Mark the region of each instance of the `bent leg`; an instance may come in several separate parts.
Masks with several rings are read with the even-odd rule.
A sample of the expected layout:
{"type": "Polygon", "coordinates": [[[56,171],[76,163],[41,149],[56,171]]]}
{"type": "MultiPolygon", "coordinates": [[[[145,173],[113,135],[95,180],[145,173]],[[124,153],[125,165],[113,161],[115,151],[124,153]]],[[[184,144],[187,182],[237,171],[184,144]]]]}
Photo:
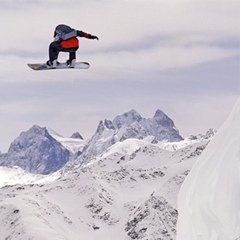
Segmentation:
{"type": "Polygon", "coordinates": [[[72,52],[69,52],[69,60],[71,63],[73,59],[76,59],[76,51],[72,52]]]}
{"type": "Polygon", "coordinates": [[[74,60],[75,59],[76,61],[76,51],[77,51],[79,47],[75,47],[74,49],[73,47],[69,53],[69,61],[71,64],[72,60],[74,60]]]}
{"type": "Polygon", "coordinates": [[[62,48],[61,51],[64,52],[69,52],[69,60],[67,60],[71,63],[73,59],[76,59],[76,52],[78,49],[78,47],[73,47],[75,48],[62,48]]]}
{"type": "Polygon", "coordinates": [[[49,46],[49,60],[52,62],[58,58],[59,51],[62,51],[62,49],[61,45],[57,42],[52,42],[49,46]]]}

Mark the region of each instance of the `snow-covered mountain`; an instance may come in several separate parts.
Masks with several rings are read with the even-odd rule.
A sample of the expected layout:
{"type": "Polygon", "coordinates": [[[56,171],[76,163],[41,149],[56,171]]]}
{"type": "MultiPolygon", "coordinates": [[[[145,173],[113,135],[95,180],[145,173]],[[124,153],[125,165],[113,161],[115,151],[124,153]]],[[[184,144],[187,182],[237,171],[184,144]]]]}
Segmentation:
{"type": "MultiPolygon", "coordinates": [[[[128,112],[116,117],[111,124],[107,124],[111,128],[119,130],[122,129],[118,133],[118,140],[122,141],[130,136],[132,138],[136,138],[140,139],[146,137],[147,135],[151,135],[155,137],[159,141],[165,140],[170,142],[184,140],[179,134],[179,132],[175,126],[173,120],[171,119],[164,113],[160,110],[157,110],[153,118],[149,119],[142,118],[134,109],[128,112]]],[[[107,125],[104,125],[108,128],[107,125]]]]}
{"type": "MultiPolygon", "coordinates": [[[[32,152],[28,149],[41,147],[41,142],[56,145],[68,153],[68,160],[73,160],[64,165],[60,170],[48,175],[31,174],[17,167],[8,168],[0,166],[0,236],[4,239],[21,239],[44,240],[51,236],[51,240],[86,240],[99,239],[130,240],[134,239],[149,240],[163,239],[168,240],[176,240],[178,214],[177,197],[182,184],[190,171],[190,182],[196,183],[201,181],[192,177],[192,167],[196,162],[200,155],[204,156],[206,147],[220,152],[215,158],[221,161],[216,163],[216,169],[210,164],[211,173],[207,174],[203,171],[204,180],[211,189],[213,198],[205,199],[207,204],[204,208],[205,213],[205,220],[209,225],[213,224],[218,229],[218,224],[213,217],[214,210],[221,206],[223,210],[227,205],[217,201],[217,206],[212,205],[217,198],[224,199],[230,207],[231,218],[229,213],[218,216],[228,228],[227,220],[235,221],[232,227],[238,232],[239,220],[239,215],[234,215],[234,210],[239,214],[239,194],[236,183],[240,182],[236,175],[239,168],[236,163],[240,152],[236,152],[239,141],[239,114],[231,118],[234,124],[227,124],[233,128],[228,132],[227,128],[219,135],[226,136],[226,140],[222,144],[217,140],[215,144],[210,144],[215,133],[211,128],[205,135],[191,136],[183,141],[172,121],[158,109],[153,119],[145,119],[133,110],[111,120],[101,121],[94,136],[89,140],[84,140],[76,134],[69,138],[65,138],[59,135],[51,129],[34,126],[30,132],[22,133],[10,147],[9,152],[15,146],[18,158],[32,152]],[[234,163],[228,167],[225,156],[232,149],[233,151],[230,156],[234,163]],[[233,172],[230,182],[226,181],[229,173],[229,169],[233,172]],[[221,183],[225,194],[225,199],[220,192],[221,183]],[[226,176],[219,183],[220,175],[226,176]],[[238,137],[234,132],[233,127],[238,133],[238,137]],[[232,191],[226,191],[228,186],[232,191]],[[224,162],[225,166],[220,165],[224,162]]],[[[178,202],[182,204],[179,211],[186,211],[178,225],[184,233],[184,228],[193,218],[191,229],[195,229],[197,220],[187,211],[183,190],[178,202]]],[[[190,211],[198,209],[201,197],[196,187],[191,189],[191,193],[185,192],[187,200],[197,196],[196,204],[189,201],[190,205],[190,211]]],[[[211,229],[204,226],[202,234],[207,234],[203,231],[216,235],[215,228],[211,229]]],[[[179,238],[179,240],[213,240],[209,238],[193,238],[179,238]]],[[[207,153],[207,158],[212,158],[214,150],[207,153]]],[[[12,156],[7,154],[2,154],[1,159],[12,156]]],[[[196,169],[194,175],[198,176],[201,169],[196,169]]],[[[200,165],[205,166],[205,160],[201,158],[200,165]]],[[[41,157],[39,152],[33,156],[41,157]]],[[[197,217],[201,215],[196,211],[197,217]]]]}
{"type": "Polygon", "coordinates": [[[92,158],[102,153],[111,146],[116,143],[132,138],[139,139],[143,139],[150,136],[154,137],[153,141],[168,141],[170,142],[183,140],[182,139],[172,120],[160,110],[157,110],[153,118],[149,119],[142,118],[134,109],[128,112],[116,117],[113,121],[109,120],[101,121],[100,122],[96,132],[90,140],[83,140],[82,136],[78,133],[74,133],[70,138],[65,138],[48,128],[42,128],[38,126],[34,126],[26,132],[21,133],[19,137],[11,144],[8,153],[0,155],[0,166],[18,166],[32,173],[45,174],[49,174],[58,170],[71,160],[77,160],[77,162],[83,162],[92,158]]]}
{"type": "Polygon", "coordinates": [[[0,207],[1,211],[0,220],[0,235],[4,239],[18,239],[18,235],[23,239],[44,240],[51,236],[51,240],[76,240],[81,239],[90,240],[95,239],[102,240],[110,239],[121,240],[142,239],[146,240],[165,239],[172,240],[176,238],[177,208],[177,195],[181,185],[192,166],[210,140],[193,140],[184,146],[182,142],[152,144],[152,138],[143,140],[135,139],[127,139],[113,145],[100,155],[95,157],[88,163],[77,165],[73,168],[59,171],[46,182],[46,178],[39,176],[35,185],[29,175],[24,177],[20,185],[10,186],[5,179],[5,186],[0,189],[0,207]]]}
{"type": "Polygon", "coordinates": [[[231,114],[199,158],[188,176],[181,189],[178,201],[179,209],[178,232],[178,240],[240,240],[240,98],[231,114]]]}
{"type": "Polygon", "coordinates": [[[149,136],[153,136],[155,139],[155,141],[165,141],[172,142],[179,141],[183,140],[174,124],[173,120],[172,120],[165,114],[161,110],[157,110],[153,118],[147,119],[140,116],[141,115],[134,110],[132,110],[113,119],[113,121],[109,120],[100,121],[96,132],[85,148],[81,157],[81,159],[85,160],[92,157],[100,154],[108,148],[114,144],[120,141],[121,142],[127,139],[143,139],[149,136]]]}
{"type": "Polygon", "coordinates": [[[27,171],[34,173],[48,174],[56,171],[64,166],[68,161],[70,156],[70,152],[60,143],[56,139],[52,137],[48,130],[35,125],[30,129],[26,132],[22,132],[18,138],[13,141],[9,148],[8,153],[0,156],[0,166],[18,166],[27,171]]]}

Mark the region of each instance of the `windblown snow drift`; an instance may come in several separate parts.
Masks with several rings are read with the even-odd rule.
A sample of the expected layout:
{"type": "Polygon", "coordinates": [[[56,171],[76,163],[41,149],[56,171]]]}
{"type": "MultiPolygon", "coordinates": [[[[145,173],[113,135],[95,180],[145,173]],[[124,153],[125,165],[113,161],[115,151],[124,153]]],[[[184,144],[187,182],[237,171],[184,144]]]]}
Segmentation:
{"type": "Polygon", "coordinates": [[[178,201],[178,205],[179,215],[177,231],[177,240],[236,240],[240,239],[240,99],[239,99],[231,114],[224,124],[197,161],[190,173],[184,182],[180,191],[178,201]]]}

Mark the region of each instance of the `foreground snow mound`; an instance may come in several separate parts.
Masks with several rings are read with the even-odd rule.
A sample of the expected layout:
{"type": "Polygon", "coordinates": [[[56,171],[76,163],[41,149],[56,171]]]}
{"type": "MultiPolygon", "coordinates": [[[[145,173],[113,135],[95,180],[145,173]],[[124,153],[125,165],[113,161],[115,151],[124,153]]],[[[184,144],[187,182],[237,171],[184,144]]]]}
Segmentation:
{"type": "Polygon", "coordinates": [[[177,230],[177,240],[235,240],[240,239],[240,98],[231,114],[214,138],[210,143],[198,160],[183,184],[179,194],[178,203],[179,216],[177,230]]]}

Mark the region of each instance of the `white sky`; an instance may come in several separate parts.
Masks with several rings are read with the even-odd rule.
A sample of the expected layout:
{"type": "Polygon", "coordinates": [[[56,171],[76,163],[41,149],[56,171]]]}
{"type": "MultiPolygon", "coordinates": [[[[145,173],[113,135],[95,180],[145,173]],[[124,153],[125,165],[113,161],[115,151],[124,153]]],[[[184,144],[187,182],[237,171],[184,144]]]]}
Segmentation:
{"type": "MultiPolygon", "coordinates": [[[[239,52],[239,43],[240,1],[234,0],[99,0],[73,1],[51,0],[1,0],[0,5],[1,38],[0,59],[0,151],[6,152],[10,144],[22,131],[26,131],[35,124],[48,127],[66,137],[77,131],[86,138],[92,137],[100,120],[113,118],[130,110],[134,109],[146,118],[152,117],[157,109],[164,111],[175,123],[183,137],[193,134],[204,133],[210,128],[218,129],[230,112],[234,104],[240,95],[239,52]],[[26,63],[45,62],[48,58],[48,47],[51,42],[54,28],[62,22],[75,28],[99,36],[99,41],[80,38],[81,45],[77,55],[77,60],[90,62],[91,66],[89,70],[61,70],[36,72],[27,67],[26,63]]],[[[59,61],[65,61],[68,57],[66,53],[60,53],[59,61]]]]}

